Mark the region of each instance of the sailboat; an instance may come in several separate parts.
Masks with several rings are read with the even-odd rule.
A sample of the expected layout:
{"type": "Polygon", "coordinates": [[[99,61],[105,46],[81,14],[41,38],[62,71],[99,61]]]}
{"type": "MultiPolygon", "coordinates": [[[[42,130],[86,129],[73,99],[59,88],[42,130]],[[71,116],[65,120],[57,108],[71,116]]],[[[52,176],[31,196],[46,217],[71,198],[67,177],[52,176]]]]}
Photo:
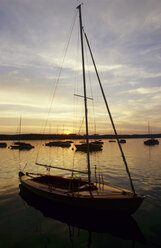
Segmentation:
{"type": "Polygon", "coordinates": [[[97,69],[87,36],[82,25],[82,21],[81,4],[77,8],[79,15],[79,20],[81,43],[82,67],[83,80],[85,117],[86,131],[87,160],[87,171],[82,171],[43,164],[36,162],[36,165],[42,166],[48,169],[52,169],[53,168],[66,171],[71,171],[73,176],[74,173],[84,174],[87,175],[87,179],[80,178],[72,176],[70,177],[61,176],[45,174],[40,174],[29,172],[25,173],[21,171],[19,173],[20,182],[23,187],[32,193],[42,198],[42,201],[48,200],[52,203],[56,203],[73,208],[74,211],[80,210],[81,211],[87,211],[95,213],[99,212],[103,212],[107,213],[131,215],[138,209],[144,199],[143,195],[136,193],[130,173],[128,167],[117,133],[107,101],[104,92],[98,73],[97,69]],[[84,38],[87,43],[93,63],[96,73],[106,107],[113,127],[117,142],[121,152],[121,155],[123,159],[130,182],[131,190],[125,189],[110,185],[105,184],[100,182],[99,185],[95,182],[91,180],[90,154],[89,149],[88,120],[87,104],[86,85],[85,60],[84,55],[84,38]]]}
{"type": "Polygon", "coordinates": [[[9,146],[10,149],[25,150],[29,150],[35,147],[29,143],[23,142],[21,140],[21,118],[20,116],[19,129],[19,141],[15,141],[12,145],[9,146]]]}
{"type": "Polygon", "coordinates": [[[102,145],[101,143],[97,143],[96,141],[94,142],[90,142],[87,146],[87,143],[75,144],[76,150],[77,151],[82,151],[86,152],[91,151],[89,152],[96,151],[102,151],[102,145]]]}
{"type": "MultiPolygon", "coordinates": [[[[152,146],[160,144],[159,143],[158,139],[156,139],[153,137],[151,137],[151,138],[145,141],[144,142],[145,145],[152,146]]],[[[150,136],[150,126],[148,121],[148,132],[150,136]]]]}

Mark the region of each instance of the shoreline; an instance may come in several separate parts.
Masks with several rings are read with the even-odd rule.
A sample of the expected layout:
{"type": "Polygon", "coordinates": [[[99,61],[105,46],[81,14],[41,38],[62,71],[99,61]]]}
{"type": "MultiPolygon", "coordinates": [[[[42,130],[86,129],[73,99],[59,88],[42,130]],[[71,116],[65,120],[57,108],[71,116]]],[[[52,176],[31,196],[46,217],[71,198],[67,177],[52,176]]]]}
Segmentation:
{"type": "MultiPolygon", "coordinates": [[[[67,135],[63,134],[0,134],[0,140],[55,140],[74,139],[85,139],[86,137],[85,135],[81,135],[71,134],[67,135]]],[[[129,135],[131,134],[126,134],[118,135],[118,136],[120,139],[125,138],[123,139],[149,138],[161,138],[161,133],[159,134],[150,134],[152,135],[146,134],[135,134],[129,135]]],[[[115,139],[115,135],[109,134],[102,135],[96,134],[92,135],[89,135],[89,139],[115,139]]]]}

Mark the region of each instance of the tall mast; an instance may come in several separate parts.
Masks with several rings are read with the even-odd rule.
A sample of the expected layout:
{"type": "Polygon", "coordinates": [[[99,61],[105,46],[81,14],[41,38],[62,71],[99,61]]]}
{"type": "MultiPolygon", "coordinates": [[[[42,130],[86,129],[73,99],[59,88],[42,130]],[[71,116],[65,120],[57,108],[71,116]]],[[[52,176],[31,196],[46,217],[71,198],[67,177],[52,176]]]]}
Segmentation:
{"type": "Polygon", "coordinates": [[[149,138],[151,133],[150,130],[149,120],[148,122],[148,130],[149,138]]]}
{"type": "Polygon", "coordinates": [[[89,141],[88,124],[88,119],[87,100],[86,89],[86,85],[85,68],[84,52],[83,37],[83,31],[82,20],[81,7],[81,3],[77,8],[79,11],[79,15],[80,31],[81,45],[82,61],[83,80],[84,92],[84,98],[85,114],[86,131],[86,135],[87,151],[87,156],[88,172],[88,181],[90,185],[91,179],[90,162],[89,151],[89,141]]]}
{"type": "Polygon", "coordinates": [[[19,142],[21,139],[21,126],[22,118],[20,114],[20,116],[19,129],[19,142]]]}

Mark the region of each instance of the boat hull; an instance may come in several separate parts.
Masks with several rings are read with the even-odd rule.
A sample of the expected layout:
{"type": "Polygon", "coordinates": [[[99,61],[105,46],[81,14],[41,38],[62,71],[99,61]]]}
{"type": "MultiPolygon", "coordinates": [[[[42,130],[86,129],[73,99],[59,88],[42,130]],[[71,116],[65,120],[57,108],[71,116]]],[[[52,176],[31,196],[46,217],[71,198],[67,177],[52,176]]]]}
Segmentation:
{"type": "MultiPolygon", "coordinates": [[[[91,142],[90,144],[89,142],[89,152],[95,151],[102,151],[102,144],[99,144],[91,142]]],[[[88,152],[88,149],[87,144],[75,144],[76,150],[77,151],[79,151],[88,152]]]]}
{"type": "Polygon", "coordinates": [[[45,144],[45,146],[49,146],[50,147],[54,146],[63,147],[70,147],[71,146],[71,142],[67,141],[62,142],[64,141],[56,141],[54,142],[50,142],[45,144]]]}
{"type": "Polygon", "coordinates": [[[21,145],[23,146],[19,145],[21,146],[17,145],[12,145],[8,148],[12,149],[23,150],[30,150],[34,148],[34,146],[25,146],[21,145]]]}
{"type": "Polygon", "coordinates": [[[151,139],[144,141],[144,144],[150,146],[158,145],[159,143],[160,142],[156,139],[151,139]]]}
{"type": "Polygon", "coordinates": [[[7,146],[7,144],[3,142],[0,143],[0,148],[6,148],[7,146]]]}
{"type": "Polygon", "coordinates": [[[29,179],[25,179],[27,178],[23,175],[20,179],[21,185],[34,194],[42,198],[43,199],[49,200],[49,201],[65,205],[69,207],[73,207],[75,209],[90,211],[94,212],[98,211],[112,213],[119,213],[129,215],[133,214],[139,207],[143,201],[143,197],[141,196],[136,195],[135,197],[129,196],[102,195],[98,190],[92,190],[89,194],[82,192],[71,192],[65,189],[54,188],[49,185],[45,185],[34,181],[35,180],[29,179]]]}
{"type": "Polygon", "coordinates": [[[72,226],[81,229],[87,230],[89,232],[105,233],[112,234],[112,236],[122,238],[126,240],[135,240],[139,242],[145,243],[145,239],[136,222],[130,214],[126,216],[121,214],[115,215],[108,214],[108,212],[104,213],[96,211],[94,215],[90,211],[79,212],[74,208],[65,206],[64,204],[59,204],[54,202],[54,204],[47,200],[42,200],[42,198],[34,194],[30,191],[25,188],[20,184],[20,190],[19,194],[22,199],[30,206],[40,211],[45,217],[49,217],[62,222],[70,227],[72,226]]]}

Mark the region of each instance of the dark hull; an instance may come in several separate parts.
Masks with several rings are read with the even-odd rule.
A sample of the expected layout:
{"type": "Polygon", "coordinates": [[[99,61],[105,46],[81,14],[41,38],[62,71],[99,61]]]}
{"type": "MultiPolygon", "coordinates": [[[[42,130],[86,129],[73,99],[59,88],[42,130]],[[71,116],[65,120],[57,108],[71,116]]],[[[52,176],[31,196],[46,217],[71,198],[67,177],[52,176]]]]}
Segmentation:
{"type": "MultiPolygon", "coordinates": [[[[89,150],[90,152],[95,151],[102,151],[102,144],[90,143],[89,146],[89,150]]],[[[86,152],[88,151],[87,146],[87,144],[77,144],[79,145],[75,145],[77,151],[81,151],[86,152]]]]}
{"type": "Polygon", "coordinates": [[[7,146],[7,144],[6,143],[2,143],[1,141],[0,146],[0,148],[6,148],[7,146]]]}
{"type": "Polygon", "coordinates": [[[45,142],[45,146],[49,146],[50,147],[54,146],[59,147],[70,147],[72,142],[73,141],[54,141],[46,143],[45,142]]]}
{"type": "Polygon", "coordinates": [[[118,141],[123,144],[126,143],[126,140],[122,139],[118,141]]]}
{"type": "Polygon", "coordinates": [[[45,217],[49,217],[55,219],[64,223],[70,226],[87,230],[90,232],[109,233],[116,237],[122,238],[123,239],[140,241],[141,243],[145,241],[143,235],[140,230],[135,220],[131,216],[117,215],[108,215],[108,213],[105,214],[101,212],[96,212],[94,216],[92,212],[78,212],[77,209],[71,207],[67,207],[61,204],[56,203],[52,204],[47,200],[42,201],[42,198],[34,194],[30,191],[25,188],[20,184],[20,195],[22,199],[26,201],[28,205],[42,212],[45,217]]]}
{"type": "Polygon", "coordinates": [[[158,145],[159,143],[160,142],[156,139],[151,139],[144,141],[144,144],[150,146],[158,145]]]}
{"type": "Polygon", "coordinates": [[[118,196],[112,195],[106,195],[106,191],[103,196],[101,191],[100,193],[99,190],[92,190],[92,192],[90,195],[88,189],[84,192],[73,191],[73,192],[67,190],[67,189],[50,187],[50,185],[46,185],[39,182],[35,182],[35,181],[31,179],[27,179],[27,180],[23,177],[21,177],[20,180],[23,187],[24,187],[34,194],[46,200],[71,207],[77,208],[79,210],[83,210],[95,212],[100,211],[106,213],[121,213],[127,215],[133,214],[139,207],[143,201],[144,197],[138,195],[134,197],[127,195],[122,195],[118,196]]]}
{"type": "Polygon", "coordinates": [[[29,150],[34,148],[34,146],[30,145],[31,146],[25,145],[11,145],[10,148],[11,149],[25,150],[29,150]]]}

